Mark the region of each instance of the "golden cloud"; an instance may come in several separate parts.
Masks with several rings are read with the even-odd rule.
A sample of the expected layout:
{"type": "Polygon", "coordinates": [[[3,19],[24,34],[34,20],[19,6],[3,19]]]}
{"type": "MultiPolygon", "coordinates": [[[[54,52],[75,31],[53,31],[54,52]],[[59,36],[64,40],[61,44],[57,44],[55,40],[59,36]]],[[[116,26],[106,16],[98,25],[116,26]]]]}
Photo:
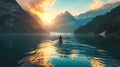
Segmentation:
{"type": "Polygon", "coordinates": [[[56,0],[30,0],[32,1],[28,4],[30,4],[30,8],[32,8],[36,11],[43,12],[48,8],[54,4],[56,0]]]}
{"type": "Polygon", "coordinates": [[[117,2],[117,0],[109,0],[110,4],[111,3],[117,2]]]}
{"type": "Polygon", "coordinates": [[[101,0],[94,0],[92,4],[90,6],[90,10],[97,10],[104,6],[104,2],[101,0]]]}
{"type": "Polygon", "coordinates": [[[54,18],[54,14],[51,13],[54,11],[51,11],[51,7],[53,6],[56,1],[57,0],[17,0],[17,1],[22,8],[33,15],[33,16],[36,15],[37,16],[45,22],[48,22],[46,23],[42,23],[44,24],[48,24],[49,23],[50,25],[50,21],[54,18]]]}
{"type": "Polygon", "coordinates": [[[52,6],[56,1],[57,0],[17,0],[17,1],[21,7],[28,11],[30,10],[28,9],[32,9],[31,8],[36,11],[43,12],[48,8],[52,6]]]}

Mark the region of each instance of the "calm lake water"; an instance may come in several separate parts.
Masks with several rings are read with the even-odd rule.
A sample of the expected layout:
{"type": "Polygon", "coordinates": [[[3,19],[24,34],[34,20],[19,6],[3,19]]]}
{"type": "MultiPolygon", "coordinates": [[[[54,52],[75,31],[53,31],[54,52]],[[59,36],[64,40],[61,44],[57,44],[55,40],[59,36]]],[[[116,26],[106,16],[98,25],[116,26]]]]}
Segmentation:
{"type": "MultiPolygon", "coordinates": [[[[0,37],[0,67],[120,67],[120,65],[119,60],[112,55],[113,54],[105,50],[101,49],[97,47],[90,46],[89,44],[90,43],[85,41],[83,42],[82,40],[78,40],[73,36],[75,35],[70,34],[64,35],[63,33],[63,43],[61,46],[58,42],[58,38],[59,34],[49,35],[30,34],[29,34],[1,34],[0,37]]],[[[99,44],[99,41],[98,42],[99,44]]]]}

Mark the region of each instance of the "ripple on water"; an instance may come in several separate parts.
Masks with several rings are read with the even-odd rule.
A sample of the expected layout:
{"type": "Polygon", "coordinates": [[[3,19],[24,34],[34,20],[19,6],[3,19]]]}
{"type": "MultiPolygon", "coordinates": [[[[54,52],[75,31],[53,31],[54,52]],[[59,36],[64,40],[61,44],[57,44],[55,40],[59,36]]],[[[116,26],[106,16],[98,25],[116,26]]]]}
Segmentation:
{"type": "Polygon", "coordinates": [[[118,67],[119,65],[119,63],[115,60],[113,59],[109,59],[111,58],[113,58],[106,54],[107,52],[104,50],[98,49],[95,47],[90,46],[78,43],[79,42],[75,42],[66,40],[65,39],[63,45],[60,47],[57,42],[59,40],[50,41],[52,40],[46,40],[48,41],[44,41],[38,45],[40,46],[36,47],[38,48],[34,50],[30,52],[29,51],[29,55],[18,62],[19,65],[20,63],[20,67],[112,67],[110,66],[118,67]]]}

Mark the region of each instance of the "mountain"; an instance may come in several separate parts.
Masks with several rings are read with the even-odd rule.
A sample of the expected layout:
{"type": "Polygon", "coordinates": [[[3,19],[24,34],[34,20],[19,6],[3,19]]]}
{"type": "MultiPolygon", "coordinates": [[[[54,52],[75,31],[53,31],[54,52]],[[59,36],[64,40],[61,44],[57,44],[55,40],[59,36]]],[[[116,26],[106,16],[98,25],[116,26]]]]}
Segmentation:
{"type": "Polygon", "coordinates": [[[109,3],[104,5],[104,6],[97,10],[91,11],[91,10],[79,15],[78,17],[77,15],[78,22],[80,23],[79,27],[77,27],[78,29],[81,25],[82,26],[90,22],[91,21],[97,16],[106,14],[106,13],[111,11],[113,9],[120,5],[120,2],[117,2],[113,3],[109,3]]]}
{"type": "Polygon", "coordinates": [[[51,27],[50,31],[57,32],[71,33],[73,33],[78,27],[83,25],[87,23],[86,22],[90,21],[92,18],[91,17],[87,18],[82,19],[84,18],[80,19],[75,18],[77,17],[72,16],[70,12],[66,11],[64,12],[63,12],[56,16],[56,18],[52,21],[53,25],[53,27],[51,27]]]}
{"type": "Polygon", "coordinates": [[[116,2],[114,3],[109,3],[104,5],[104,6],[97,10],[92,11],[90,10],[84,13],[79,15],[79,16],[76,17],[80,18],[84,18],[91,17],[95,17],[99,15],[103,15],[108,12],[109,12],[114,8],[115,8],[120,5],[120,2],[116,2]]]}
{"type": "Polygon", "coordinates": [[[61,14],[57,15],[55,19],[52,21],[55,23],[60,23],[61,25],[61,22],[65,22],[66,20],[66,22],[70,21],[74,21],[76,19],[67,11],[63,12],[61,14]]]}
{"type": "Polygon", "coordinates": [[[73,25],[76,21],[76,18],[73,16],[67,11],[66,11],[64,12],[63,12],[56,16],[56,17],[52,22],[54,26],[53,27],[52,29],[51,27],[51,31],[58,32],[71,32],[72,29],[70,27],[74,28],[73,27],[73,25]]]}
{"type": "Polygon", "coordinates": [[[62,12],[61,14],[57,15],[55,19],[52,21],[53,25],[53,27],[51,27],[50,31],[59,32],[72,32],[72,33],[78,28],[81,26],[85,25],[86,24],[92,20],[93,20],[93,18],[99,15],[103,15],[108,12],[111,11],[111,10],[119,5],[120,5],[120,2],[115,2],[117,3],[110,3],[105,5],[101,8],[99,10],[93,11],[89,11],[85,13],[78,15],[80,16],[75,17],[71,15],[68,11],[62,12]]]}
{"type": "Polygon", "coordinates": [[[103,33],[105,33],[103,34],[108,36],[112,35],[118,37],[120,37],[120,6],[116,8],[115,8],[109,12],[104,15],[102,15],[95,17],[92,21],[85,25],[78,28],[75,32],[77,34],[88,34],[92,33],[93,34],[98,34],[96,35],[103,33]]]}
{"type": "Polygon", "coordinates": [[[0,3],[0,33],[41,33],[45,32],[41,27],[41,26],[31,15],[26,12],[19,6],[15,0],[1,0],[0,3]]]}

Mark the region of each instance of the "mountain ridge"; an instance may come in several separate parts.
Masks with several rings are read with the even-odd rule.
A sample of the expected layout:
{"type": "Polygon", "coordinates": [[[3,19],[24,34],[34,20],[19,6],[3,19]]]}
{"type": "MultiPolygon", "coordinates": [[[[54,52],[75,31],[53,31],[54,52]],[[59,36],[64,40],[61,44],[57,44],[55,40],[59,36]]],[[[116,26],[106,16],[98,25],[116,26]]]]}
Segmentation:
{"type": "Polygon", "coordinates": [[[72,31],[68,28],[72,25],[70,24],[76,23],[73,21],[76,21],[76,18],[73,16],[72,15],[70,12],[66,11],[64,12],[62,12],[56,16],[54,20],[52,22],[54,26],[52,29],[51,27],[51,31],[57,32],[70,32],[72,31]],[[55,25],[56,25],[57,26],[55,26],[55,25]],[[67,30],[68,31],[66,31],[66,30],[67,30]]]}
{"type": "Polygon", "coordinates": [[[40,24],[28,13],[21,8],[15,0],[11,0],[7,1],[8,0],[4,0],[0,1],[1,6],[0,7],[1,10],[0,15],[0,33],[42,33],[46,31],[42,29],[40,24]]]}
{"type": "Polygon", "coordinates": [[[118,36],[119,38],[120,34],[119,36],[120,32],[120,26],[119,28],[120,22],[120,6],[117,7],[113,9],[109,12],[104,15],[102,15],[95,17],[92,21],[87,24],[83,26],[78,28],[75,32],[77,34],[87,34],[91,33],[99,35],[97,34],[104,32],[105,32],[105,35],[109,36],[113,35],[111,36],[118,36]]]}
{"type": "Polygon", "coordinates": [[[97,10],[92,11],[90,10],[84,13],[77,16],[79,18],[90,17],[94,17],[99,15],[103,15],[108,12],[109,12],[114,8],[115,8],[120,5],[120,2],[117,2],[113,3],[109,3],[104,5],[104,6],[97,10]]]}

